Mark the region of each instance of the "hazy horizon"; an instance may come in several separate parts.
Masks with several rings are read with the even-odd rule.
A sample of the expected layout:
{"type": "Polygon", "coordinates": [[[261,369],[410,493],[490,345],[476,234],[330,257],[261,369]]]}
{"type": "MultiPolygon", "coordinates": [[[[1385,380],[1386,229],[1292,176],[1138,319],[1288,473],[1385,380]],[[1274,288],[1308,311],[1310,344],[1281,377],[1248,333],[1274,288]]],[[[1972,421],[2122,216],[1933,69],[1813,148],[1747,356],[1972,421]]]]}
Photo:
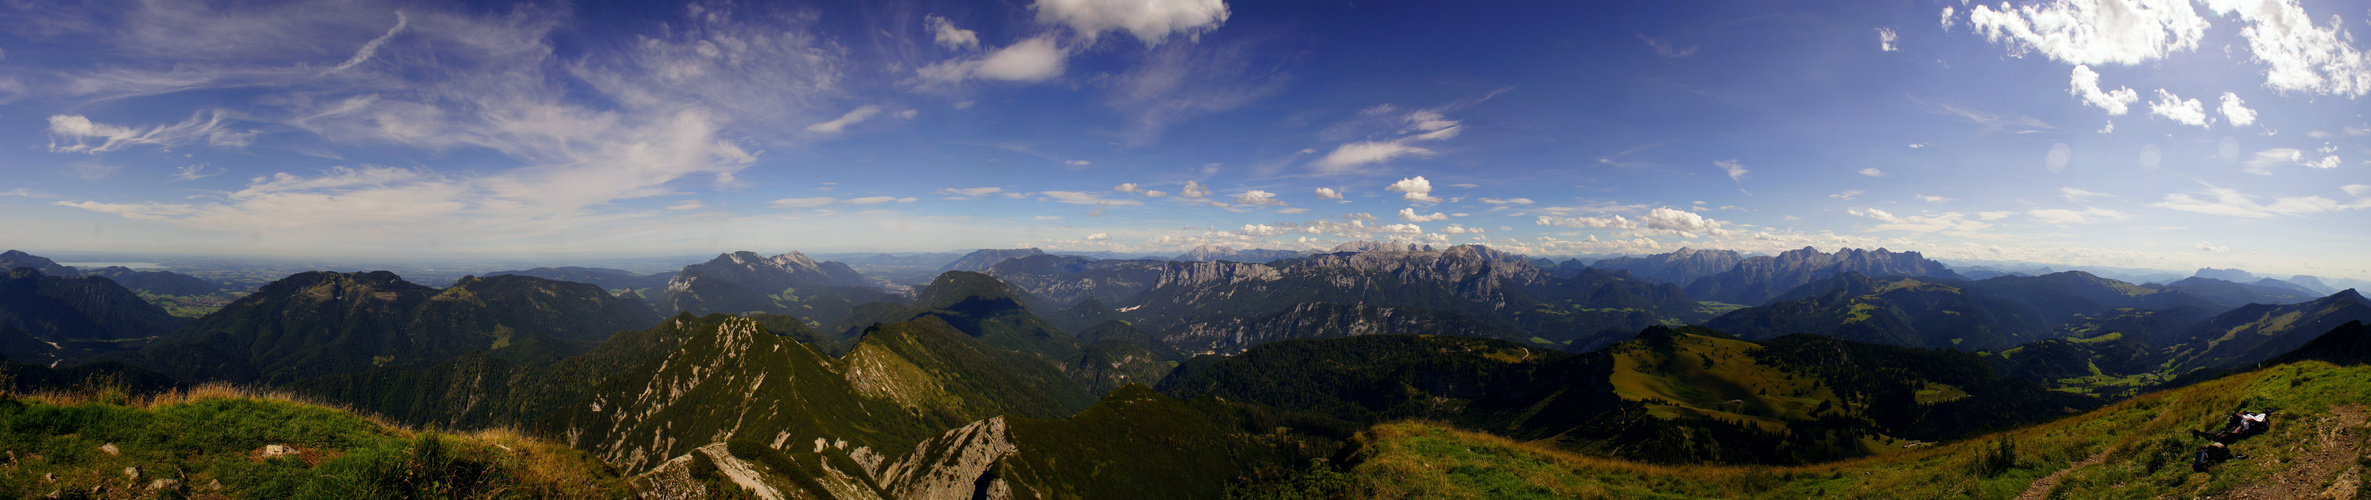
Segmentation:
{"type": "Polygon", "coordinates": [[[0,166],[0,209],[12,214],[0,244],[41,254],[163,254],[412,262],[640,259],[733,252],[905,253],[1017,247],[1173,255],[1203,244],[1301,250],[1361,239],[1484,245],[1526,255],[1649,255],[1688,247],[1770,254],[1807,246],[1917,251],[1935,259],[2148,269],[2240,268],[2261,275],[2370,279],[2371,126],[2360,100],[2371,88],[2371,52],[2351,35],[2367,14],[2338,1],[1963,4],[1791,5],[1730,1],[1689,4],[1285,5],[1193,1],[1126,3],[799,2],[779,5],[595,2],[561,5],[363,1],[327,8],[274,4],[16,5],[0,11],[0,166]]]}

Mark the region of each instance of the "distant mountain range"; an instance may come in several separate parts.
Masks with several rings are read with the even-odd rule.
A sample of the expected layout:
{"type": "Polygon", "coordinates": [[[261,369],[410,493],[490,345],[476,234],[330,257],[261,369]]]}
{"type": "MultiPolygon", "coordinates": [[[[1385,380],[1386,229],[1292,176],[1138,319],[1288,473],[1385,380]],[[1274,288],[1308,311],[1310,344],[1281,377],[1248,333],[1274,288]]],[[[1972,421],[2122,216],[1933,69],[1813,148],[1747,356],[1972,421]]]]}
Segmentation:
{"type": "Polygon", "coordinates": [[[1295,258],[1310,255],[1317,252],[1298,250],[1241,249],[1232,247],[1209,245],[1201,245],[1170,259],[1175,261],[1196,262],[1227,261],[1240,262],[1263,263],[1281,259],[1295,258]]]}
{"type": "Polygon", "coordinates": [[[1639,257],[1626,256],[1595,261],[1587,266],[1612,271],[1625,271],[1637,277],[1651,281],[1687,286],[1702,278],[1722,273],[1735,268],[1746,259],[1736,251],[1722,250],[1698,250],[1690,248],[1683,248],[1675,252],[1639,257]]]}
{"type": "Polygon", "coordinates": [[[1873,277],[1908,276],[1958,280],[1962,278],[1941,263],[1926,259],[1916,252],[1891,252],[1881,248],[1873,251],[1841,249],[1831,254],[1808,247],[1770,256],[1760,256],[1743,259],[1732,269],[1698,279],[1686,287],[1688,295],[1697,299],[1747,305],[1760,305],[1787,291],[1809,283],[1845,273],[1856,273],[1873,277]]]}

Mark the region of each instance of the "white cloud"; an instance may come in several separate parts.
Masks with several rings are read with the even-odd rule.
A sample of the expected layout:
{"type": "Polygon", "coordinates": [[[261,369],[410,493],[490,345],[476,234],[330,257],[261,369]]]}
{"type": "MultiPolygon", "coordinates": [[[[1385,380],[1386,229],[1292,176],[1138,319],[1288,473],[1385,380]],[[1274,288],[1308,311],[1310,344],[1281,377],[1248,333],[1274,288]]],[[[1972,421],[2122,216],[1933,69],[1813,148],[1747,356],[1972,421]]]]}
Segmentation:
{"type": "Polygon", "coordinates": [[[1441,229],[1442,233],[1453,234],[1480,234],[1488,231],[1484,228],[1467,228],[1456,224],[1452,224],[1441,229]]]}
{"type": "Polygon", "coordinates": [[[1735,159],[1719,161],[1714,162],[1716,166],[1724,170],[1729,177],[1735,182],[1742,183],[1742,176],[1750,172],[1749,170],[1735,159]]]}
{"type": "Polygon", "coordinates": [[[1269,205],[1273,204],[1282,206],[1283,202],[1275,198],[1275,194],[1261,190],[1248,190],[1233,199],[1234,203],[1242,205],[1257,206],[1269,205]]]}
{"type": "Polygon", "coordinates": [[[2013,216],[2017,212],[2009,211],[1988,211],[1976,213],[1981,220],[1997,220],[2013,216]]]}
{"type": "Polygon", "coordinates": [[[2273,148],[2254,153],[2252,157],[2244,161],[2243,172],[2260,175],[2270,175],[2273,167],[2289,164],[2305,164],[2301,150],[2290,148],[2273,148]]]}
{"type": "Polygon", "coordinates": [[[1411,235],[1423,233],[1422,227],[1414,224],[1394,224],[1376,228],[1378,233],[1411,235]]]}
{"type": "Polygon", "coordinates": [[[1167,195],[1168,193],[1158,190],[1145,190],[1140,193],[1147,197],[1158,198],[1167,195]]]}
{"type": "Polygon", "coordinates": [[[2325,29],[2314,25],[2313,20],[2295,0],[2206,0],[2207,7],[2220,15],[2236,14],[2250,24],[2240,31],[2257,61],[2267,65],[2265,86],[2280,91],[2301,91],[2357,97],[2371,92],[2371,56],[2354,49],[2351,33],[2346,32],[2339,17],[2331,16],[2331,26],[2325,29]]]}
{"type": "Polygon", "coordinates": [[[2352,203],[2342,203],[2318,196],[2290,197],[2277,198],[2271,205],[2258,204],[2252,197],[2233,189],[2207,185],[2205,195],[2211,197],[2212,201],[2199,199],[2187,193],[2168,193],[2161,202],[2147,205],[2154,207],[2208,214],[2261,219],[2284,215],[2295,216],[2334,211],[2371,208],[2371,199],[2359,199],[2352,203]]]}
{"type": "Polygon", "coordinates": [[[1400,219],[1411,222],[1426,222],[1448,220],[1451,216],[1441,213],[1436,213],[1429,215],[1422,215],[1415,212],[1413,208],[1404,208],[1397,213],[1400,219]]]}
{"type": "Polygon", "coordinates": [[[224,128],[228,117],[221,111],[195,113],[187,120],[173,125],[160,125],[144,128],[112,125],[95,122],[82,115],[54,115],[49,118],[49,132],[53,138],[48,148],[51,152],[80,153],[97,153],[117,150],[134,145],[150,145],[170,147],[202,141],[210,145],[228,147],[243,147],[253,142],[255,132],[237,132],[224,128]],[[68,140],[63,144],[59,143],[60,138],[68,140]]]}
{"type": "Polygon", "coordinates": [[[1139,191],[1139,186],[1134,183],[1124,183],[1113,187],[1114,191],[1130,193],[1135,193],[1139,191]]]}
{"type": "Polygon", "coordinates": [[[2061,209],[2039,209],[2029,210],[2026,214],[2039,220],[2044,223],[2053,225],[2086,224],[2107,221],[2130,219],[2131,215],[2113,210],[2094,208],[2087,208],[2081,211],[2061,209]]]}
{"type": "Polygon", "coordinates": [[[2244,106],[2244,102],[2234,92],[2226,92],[2222,94],[2219,110],[2229,124],[2236,126],[2245,126],[2253,124],[2257,116],[2257,112],[2244,106]]]}
{"type": "Polygon", "coordinates": [[[1513,198],[1503,199],[1484,197],[1479,199],[1479,201],[1486,204],[1499,205],[1513,204],[1514,205],[1530,205],[1535,203],[1533,200],[1525,198],[1513,198]]]}
{"type": "Polygon", "coordinates": [[[2202,103],[2196,99],[2183,100],[2174,94],[2164,89],[2158,89],[2158,100],[2150,104],[2151,114],[2167,117],[2181,124],[2208,127],[2208,119],[2202,103]]]}
{"type": "Polygon", "coordinates": [[[395,11],[396,23],[384,34],[362,45],[353,56],[339,65],[322,72],[324,75],[343,71],[367,61],[374,56],[378,49],[406,27],[409,19],[400,11],[395,11]]]}
{"type": "Polygon", "coordinates": [[[1917,198],[1930,203],[1943,203],[1957,200],[1942,196],[1936,196],[1924,195],[1913,195],[1917,198]]]}
{"type": "Polygon", "coordinates": [[[1084,239],[1088,241],[1094,241],[1105,240],[1109,238],[1109,233],[1096,233],[1086,236],[1084,239]]]}
{"type": "Polygon", "coordinates": [[[2067,187],[2062,187],[2060,190],[2062,196],[2070,202],[2081,203],[2091,199],[2100,198],[2110,198],[2112,195],[2085,190],[2077,188],[2067,187]]]}
{"type": "Polygon", "coordinates": [[[808,208],[821,206],[830,204],[838,200],[834,198],[828,197],[814,197],[812,198],[787,198],[774,200],[768,204],[777,208],[808,208]]]}
{"type": "Polygon", "coordinates": [[[1217,28],[1225,22],[1231,13],[1223,0],[1038,0],[1030,7],[1037,11],[1038,22],[1068,26],[1090,41],[1105,31],[1125,30],[1147,45],[1160,45],[1170,34],[1181,33],[1191,36],[1217,28]]]}
{"type": "Polygon", "coordinates": [[[175,175],[171,176],[174,181],[190,181],[202,178],[218,175],[225,173],[228,169],[217,168],[210,173],[206,171],[210,164],[202,163],[179,167],[175,175]]]}
{"type": "Polygon", "coordinates": [[[1040,36],[1021,41],[975,59],[953,59],[929,65],[915,70],[922,79],[933,82],[952,83],[970,79],[978,79],[1023,82],[1039,82],[1062,76],[1068,53],[1050,36],[1040,36]]]}
{"type": "MultiPolygon", "coordinates": [[[[1456,137],[1462,129],[1459,121],[1447,119],[1438,109],[1413,110],[1400,119],[1402,125],[1394,132],[1403,136],[1387,141],[1360,141],[1344,143],[1313,163],[1322,173],[1335,174],[1356,172],[1355,167],[1402,157],[1429,157],[1435,155],[1434,151],[1410,144],[1419,141],[1438,141],[1456,137]]],[[[1387,114],[1397,109],[1385,103],[1362,111],[1361,115],[1372,116],[1387,114]]]]}
{"type": "Polygon", "coordinates": [[[1831,198],[1849,201],[1867,192],[1864,190],[1847,190],[1840,193],[1828,195],[1831,198]]]}
{"type": "Polygon", "coordinates": [[[2352,185],[2346,185],[2341,188],[2344,192],[2351,196],[2363,197],[2371,194],[2371,185],[2357,184],[2352,185]]]}
{"type": "Polygon", "coordinates": [[[1069,191],[1041,191],[1033,194],[1062,203],[1086,205],[1142,205],[1140,201],[1125,199],[1107,199],[1096,193],[1069,191]]]}
{"type": "Polygon", "coordinates": [[[1635,220],[1618,215],[1607,217],[1571,217],[1539,216],[1534,223],[1544,226],[1578,228],[1623,229],[1652,231],[1692,238],[1699,233],[1727,235],[1726,223],[1706,218],[1692,212],[1664,207],[1658,208],[1635,220]]]}
{"type": "Polygon", "coordinates": [[[2208,242],[2203,241],[2194,246],[2195,248],[2201,251],[2212,253],[2218,253],[2228,251],[2228,246],[2215,246],[2208,242]]]}
{"type": "Polygon", "coordinates": [[[1180,192],[1180,196],[1197,199],[1206,197],[1212,192],[1197,182],[1198,181],[1188,180],[1180,192]]]}
{"type": "Polygon", "coordinates": [[[942,47],[950,49],[975,49],[980,45],[976,32],[955,27],[952,22],[945,18],[935,15],[927,15],[924,19],[925,27],[933,33],[935,43],[942,47]]]}
{"type": "Polygon", "coordinates": [[[1344,199],[1343,194],[1338,190],[1331,188],[1316,188],[1313,193],[1321,199],[1336,200],[1340,200],[1344,199]]]}
{"type": "Polygon", "coordinates": [[[2112,91],[2104,91],[2099,85],[2100,75],[2085,65],[2077,65],[2072,72],[2069,93],[2077,96],[2086,104],[2104,109],[2112,116],[2127,114],[2130,105],[2140,100],[2137,92],[2129,88],[2120,87],[2112,91]]]}
{"type": "Polygon", "coordinates": [[[1091,161],[1085,160],[1068,160],[1062,162],[1066,165],[1073,166],[1086,166],[1091,164],[1091,161]]]}
{"type": "Polygon", "coordinates": [[[812,132],[827,133],[838,133],[843,131],[847,126],[862,122],[880,113],[878,106],[867,105],[852,110],[833,120],[810,125],[805,129],[812,132]]]}
{"type": "Polygon", "coordinates": [[[1898,47],[1896,44],[1898,37],[1897,33],[1891,28],[1877,28],[1876,30],[1879,38],[1881,51],[1888,52],[1898,51],[1898,47]]]}
{"type": "Polygon", "coordinates": [[[1249,236],[1262,237],[1275,236],[1289,233],[1295,230],[1290,227],[1263,225],[1245,225],[1237,232],[1241,234],[1249,236]]]}
{"type": "Polygon", "coordinates": [[[1876,167],[1871,167],[1858,170],[1855,172],[1861,175],[1872,177],[1886,177],[1886,174],[1880,169],[1876,167]]]}
{"type": "Polygon", "coordinates": [[[909,197],[903,198],[887,196],[875,196],[873,197],[866,197],[854,198],[841,201],[843,203],[853,205],[864,205],[894,202],[905,203],[911,203],[917,199],[909,197]]]}
{"type": "Polygon", "coordinates": [[[984,196],[1001,192],[1004,190],[999,187],[975,187],[971,188],[946,188],[941,190],[942,193],[959,196],[972,197],[984,196]]]}
{"type": "Polygon", "coordinates": [[[1445,200],[1428,195],[1432,188],[1430,182],[1421,176],[1410,178],[1405,178],[1387,187],[1386,191],[1400,192],[1404,193],[1403,200],[1420,203],[1440,203],[1445,200]]]}
{"type": "Polygon", "coordinates": [[[2195,49],[2210,24],[2191,7],[2189,0],[2048,0],[2013,9],[2004,2],[2000,11],[1979,3],[1969,11],[1969,26],[1990,41],[2007,44],[2013,56],[2036,51],[2049,58],[2072,64],[2097,64],[2114,63],[2132,65],[2164,58],[2173,52],[2195,49]]]}
{"type": "Polygon", "coordinates": [[[683,202],[665,207],[667,210],[683,211],[703,209],[707,207],[700,200],[688,200],[683,202]]]}
{"type": "Polygon", "coordinates": [[[1349,172],[1354,167],[1361,165],[1380,162],[1404,156],[1429,157],[1436,154],[1431,150],[1406,144],[1401,141],[1361,141],[1342,144],[1314,164],[1329,173],[1340,173],[1349,172]]]}

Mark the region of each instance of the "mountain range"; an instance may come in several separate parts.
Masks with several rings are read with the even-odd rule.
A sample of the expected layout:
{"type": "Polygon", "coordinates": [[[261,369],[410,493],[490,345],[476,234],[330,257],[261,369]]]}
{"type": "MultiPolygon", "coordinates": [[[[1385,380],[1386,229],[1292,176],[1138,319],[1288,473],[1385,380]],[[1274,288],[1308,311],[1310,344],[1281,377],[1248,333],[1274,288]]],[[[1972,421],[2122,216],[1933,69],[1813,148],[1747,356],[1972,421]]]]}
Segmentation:
{"type": "Polygon", "coordinates": [[[1855,273],[1874,277],[1907,276],[1957,280],[1962,278],[1939,262],[1926,259],[1917,252],[1891,252],[1881,248],[1876,250],[1840,249],[1834,253],[1825,253],[1809,246],[1772,256],[1757,256],[1740,260],[1734,268],[1698,279],[1685,286],[1688,295],[1697,299],[1747,305],[1761,305],[1787,291],[1806,284],[1844,273],[1855,273]]]}

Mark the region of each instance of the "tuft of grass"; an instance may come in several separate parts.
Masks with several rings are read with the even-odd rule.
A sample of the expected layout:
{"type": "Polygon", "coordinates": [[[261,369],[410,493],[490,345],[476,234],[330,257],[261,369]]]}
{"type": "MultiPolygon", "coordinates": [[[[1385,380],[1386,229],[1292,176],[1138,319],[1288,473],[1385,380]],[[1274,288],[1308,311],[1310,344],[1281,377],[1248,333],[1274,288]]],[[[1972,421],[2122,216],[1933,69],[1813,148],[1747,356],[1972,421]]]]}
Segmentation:
{"type": "Polygon", "coordinates": [[[614,471],[585,454],[502,429],[456,434],[416,431],[343,410],[306,402],[289,394],[218,384],[153,395],[130,395],[106,385],[0,396],[0,450],[8,450],[9,467],[0,467],[0,490],[38,496],[53,492],[87,492],[95,496],[135,496],[149,494],[153,485],[164,497],[303,498],[619,498],[633,495],[614,471]],[[266,450],[290,450],[285,454],[266,454],[266,450]]]}

